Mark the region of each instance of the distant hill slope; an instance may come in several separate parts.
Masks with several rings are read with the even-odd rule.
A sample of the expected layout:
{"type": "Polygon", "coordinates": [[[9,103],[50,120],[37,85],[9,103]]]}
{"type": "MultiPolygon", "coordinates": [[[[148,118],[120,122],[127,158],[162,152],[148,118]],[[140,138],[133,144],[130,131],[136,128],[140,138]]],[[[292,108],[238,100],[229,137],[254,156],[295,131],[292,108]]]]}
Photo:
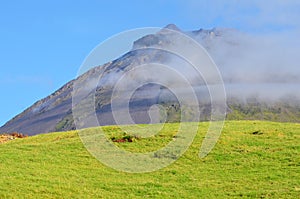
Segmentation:
{"type": "MultiPolygon", "coordinates": [[[[199,131],[193,143],[184,155],[173,164],[161,170],[149,173],[139,174],[132,174],[116,171],[100,163],[87,152],[75,131],[39,135],[13,141],[0,145],[1,172],[0,179],[0,198],[148,198],[266,198],[298,198],[300,191],[300,158],[299,154],[300,148],[300,124],[251,121],[227,121],[225,125],[221,136],[215,147],[205,159],[198,159],[199,148],[208,127],[208,123],[199,123],[199,131]]],[[[165,129],[160,134],[150,138],[137,140],[133,142],[115,143],[119,147],[136,152],[152,151],[159,148],[173,139],[178,124],[167,124],[165,129]]],[[[123,132],[117,127],[104,127],[109,139],[113,136],[123,136],[123,132]]]]}
{"type": "MultiPolygon", "coordinates": [[[[72,113],[72,96],[73,86],[75,82],[83,82],[83,87],[88,86],[89,80],[97,79],[100,73],[104,72],[102,81],[96,89],[95,96],[95,103],[96,113],[99,119],[100,125],[108,125],[115,124],[111,111],[110,100],[112,93],[112,86],[117,76],[139,65],[155,62],[166,63],[170,62],[169,55],[156,50],[143,49],[141,50],[133,50],[139,47],[157,45],[163,46],[172,44],[172,40],[168,32],[163,30],[155,34],[145,36],[134,42],[132,50],[119,58],[101,66],[93,68],[77,78],[69,82],[52,94],[34,104],[23,112],[13,118],[0,128],[0,133],[18,132],[31,135],[50,132],[71,130],[75,129],[72,113]]],[[[229,96],[228,101],[228,119],[257,119],[277,121],[281,121],[300,122],[300,110],[299,101],[295,100],[291,104],[289,100],[295,98],[277,99],[271,102],[258,100],[253,103],[250,97],[246,94],[242,98],[236,96],[229,96]]],[[[236,47],[244,44],[246,39],[241,39],[243,34],[235,30],[223,28],[216,28],[209,30],[199,30],[187,32],[182,32],[192,37],[205,47],[219,67],[221,71],[230,65],[230,63],[226,63],[228,56],[240,55],[240,49],[236,47]]],[[[167,89],[157,85],[153,85],[149,84],[144,86],[137,91],[132,98],[130,105],[131,115],[136,123],[149,123],[149,117],[147,114],[148,109],[154,104],[160,104],[167,108],[168,112],[167,122],[175,122],[179,120],[178,104],[176,98],[167,89]],[[172,96],[167,100],[162,100],[163,95],[172,96]],[[146,91],[147,95],[143,95],[146,91]]],[[[201,105],[201,120],[205,121],[210,119],[210,104],[204,101],[201,105]]],[[[223,77],[226,84],[230,84],[242,81],[241,80],[229,75],[225,71],[223,77]]],[[[276,74],[273,76],[268,76],[267,81],[273,80],[277,82],[282,80],[282,77],[276,74]]],[[[169,25],[165,28],[182,31],[174,25],[169,25]]],[[[257,77],[254,81],[261,81],[261,77],[257,77]]],[[[299,81],[292,76],[290,79],[294,81],[299,81]]],[[[248,90],[242,87],[243,92],[248,90]]],[[[203,86],[203,81],[198,84],[203,86]]]]}

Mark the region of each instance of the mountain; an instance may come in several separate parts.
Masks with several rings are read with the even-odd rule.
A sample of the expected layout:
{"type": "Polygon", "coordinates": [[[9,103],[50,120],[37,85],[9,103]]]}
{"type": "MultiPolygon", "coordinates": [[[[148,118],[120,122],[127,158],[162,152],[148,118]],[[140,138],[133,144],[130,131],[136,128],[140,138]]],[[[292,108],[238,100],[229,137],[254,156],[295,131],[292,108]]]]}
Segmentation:
{"type": "MultiPolygon", "coordinates": [[[[300,107],[297,100],[291,101],[294,97],[289,97],[284,93],[271,101],[266,100],[262,94],[265,90],[261,92],[250,92],[251,89],[245,89],[245,85],[256,83],[263,84],[272,82],[279,83],[288,79],[297,84],[298,78],[290,74],[283,75],[278,73],[270,74],[266,77],[260,74],[234,75],[234,71],[241,71],[242,66],[239,63],[247,58],[242,49],[247,49],[253,42],[248,40],[248,36],[234,29],[220,28],[214,28],[209,30],[201,29],[194,31],[189,31],[185,32],[181,30],[174,24],[170,24],[156,33],[144,36],[133,43],[132,50],[117,59],[103,65],[94,67],[77,78],[69,82],[52,94],[37,102],[27,109],[9,121],[0,128],[0,133],[18,132],[31,135],[56,131],[62,131],[76,129],[74,122],[72,111],[73,95],[73,86],[79,83],[83,89],[89,87],[91,83],[98,85],[92,91],[80,97],[84,100],[94,96],[94,101],[95,111],[100,125],[110,125],[115,124],[114,117],[112,113],[111,100],[113,93],[113,87],[117,82],[119,78],[127,72],[141,65],[155,63],[168,64],[172,63],[176,69],[191,79],[194,87],[203,87],[202,91],[197,93],[197,98],[201,100],[201,120],[209,120],[211,113],[211,105],[209,102],[209,95],[203,79],[194,77],[192,69],[186,71],[185,64],[181,59],[172,57],[169,52],[163,52],[158,49],[147,47],[163,47],[174,44],[175,37],[172,31],[178,31],[191,37],[202,45],[208,52],[220,69],[225,83],[228,95],[227,110],[229,119],[263,119],[270,120],[300,122],[300,107]],[[236,84],[243,85],[234,89],[230,88],[236,84]],[[231,57],[237,58],[233,61],[231,57]],[[98,83],[100,75],[102,77],[98,83]]],[[[136,89],[129,102],[130,115],[135,123],[154,123],[164,121],[171,122],[180,121],[180,105],[173,92],[163,86],[152,83],[148,83],[136,89]],[[148,111],[154,104],[159,104],[167,110],[165,118],[151,118],[148,111]]],[[[87,119],[83,127],[94,126],[94,123],[89,124],[87,119]]],[[[166,77],[173,81],[172,84],[176,84],[176,80],[172,77],[166,77]]],[[[192,121],[193,113],[189,117],[192,121]]],[[[89,115],[83,115],[83,117],[89,117],[89,115]]]]}

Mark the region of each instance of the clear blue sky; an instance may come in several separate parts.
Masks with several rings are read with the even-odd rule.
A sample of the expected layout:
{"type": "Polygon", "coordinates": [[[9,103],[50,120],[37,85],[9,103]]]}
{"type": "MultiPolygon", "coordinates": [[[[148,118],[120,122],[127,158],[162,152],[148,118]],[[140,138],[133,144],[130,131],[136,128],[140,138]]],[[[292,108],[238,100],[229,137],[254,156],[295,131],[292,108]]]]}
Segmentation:
{"type": "Polygon", "coordinates": [[[182,29],[191,30],[202,28],[210,28],[218,26],[235,28],[257,34],[273,31],[282,31],[299,28],[300,10],[299,1],[293,0],[282,1],[278,0],[263,1],[213,0],[193,0],[189,1],[163,0],[132,0],[124,1],[118,0],[100,1],[93,0],[85,1],[56,0],[34,1],[30,0],[22,1],[12,0],[10,1],[2,1],[0,5],[0,84],[1,93],[0,104],[0,126],[4,123],[40,99],[48,95],[76,76],[77,71],[84,59],[95,46],[109,37],[120,32],[130,29],[144,27],[162,27],[170,23],[174,23],[182,29]]]}

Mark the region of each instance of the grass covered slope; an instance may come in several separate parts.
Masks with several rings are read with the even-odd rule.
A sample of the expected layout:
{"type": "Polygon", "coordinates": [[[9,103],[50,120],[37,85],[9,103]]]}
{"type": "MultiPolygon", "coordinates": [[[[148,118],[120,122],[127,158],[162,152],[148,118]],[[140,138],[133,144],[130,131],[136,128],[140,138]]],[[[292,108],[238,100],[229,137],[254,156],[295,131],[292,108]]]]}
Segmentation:
{"type": "MultiPolygon", "coordinates": [[[[0,145],[0,198],[142,198],[250,198],[297,198],[300,194],[300,124],[280,123],[253,121],[230,121],[225,124],[222,135],[212,152],[204,159],[198,159],[199,148],[208,127],[208,123],[199,123],[200,129],[193,143],[189,149],[180,159],[170,166],[156,172],[140,174],[131,174],[116,171],[105,166],[91,156],[81,142],[76,132],[52,133],[16,140],[0,145]]],[[[174,135],[174,130],[178,124],[167,124],[166,131],[153,138],[141,139],[134,142],[115,143],[121,147],[131,151],[144,151],[147,146],[150,150],[171,140],[174,135]]],[[[123,133],[116,127],[104,127],[109,137],[117,137],[123,133]]]]}

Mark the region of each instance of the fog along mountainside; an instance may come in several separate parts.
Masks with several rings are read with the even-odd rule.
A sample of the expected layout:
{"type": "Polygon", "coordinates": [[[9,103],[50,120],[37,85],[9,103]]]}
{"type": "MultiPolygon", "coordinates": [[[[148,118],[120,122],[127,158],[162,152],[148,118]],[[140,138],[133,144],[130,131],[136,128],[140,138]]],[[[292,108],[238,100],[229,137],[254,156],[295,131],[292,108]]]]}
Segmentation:
{"type": "MultiPolygon", "coordinates": [[[[88,118],[95,113],[87,111],[86,106],[92,103],[100,125],[111,125],[116,123],[112,114],[111,102],[114,87],[120,78],[129,73],[136,87],[129,85],[123,85],[124,91],[134,89],[134,91],[128,100],[130,115],[133,123],[140,123],[173,122],[180,121],[183,111],[185,115],[185,121],[195,121],[193,104],[189,104],[188,99],[183,103],[179,103],[178,95],[188,96],[189,92],[185,85],[181,84],[176,75],[167,71],[150,70],[162,64],[172,68],[188,80],[199,102],[200,120],[209,120],[211,115],[211,106],[207,84],[214,84],[214,80],[209,77],[200,77],[191,64],[181,57],[159,49],[168,47],[179,48],[194,57],[194,51],[189,50],[189,45],[179,41],[174,30],[189,36],[202,45],[207,51],[220,71],[225,85],[227,100],[227,119],[255,119],[288,122],[300,122],[300,107],[298,90],[300,81],[300,70],[296,54],[300,50],[297,41],[289,41],[289,35],[284,34],[259,36],[243,33],[237,30],[225,28],[214,28],[210,30],[182,31],[177,26],[170,24],[155,34],[147,35],[134,42],[132,50],[117,59],[103,65],[95,67],[80,76],[76,79],[69,82],[52,94],[36,103],[9,121],[0,128],[0,132],[18,132],[31,135],[56,131],[62,131],[76,129],[72,112],[72,96],[74,83],[78,86],[74,92],[79,97],[73,103],[75,108],[82,117],[88,118]],[[151,81],[151,77],[162,79],[166,84],[151,83],[143,84],[144,79],[151,81]],[[154,104],[158,104],[158,115],[150,115],[154,104]],[[135,74],[134,69],[142,65],[149,67],[149,70],[140,70],[135,74]]],[[[89,123],[87,118],[84,124],[76,124],[80,127],[96,126],[93,122],[89,123]]],[[[121,103],[116,106],[116,110],[126,110],[127,103],[121,103]]]]}

